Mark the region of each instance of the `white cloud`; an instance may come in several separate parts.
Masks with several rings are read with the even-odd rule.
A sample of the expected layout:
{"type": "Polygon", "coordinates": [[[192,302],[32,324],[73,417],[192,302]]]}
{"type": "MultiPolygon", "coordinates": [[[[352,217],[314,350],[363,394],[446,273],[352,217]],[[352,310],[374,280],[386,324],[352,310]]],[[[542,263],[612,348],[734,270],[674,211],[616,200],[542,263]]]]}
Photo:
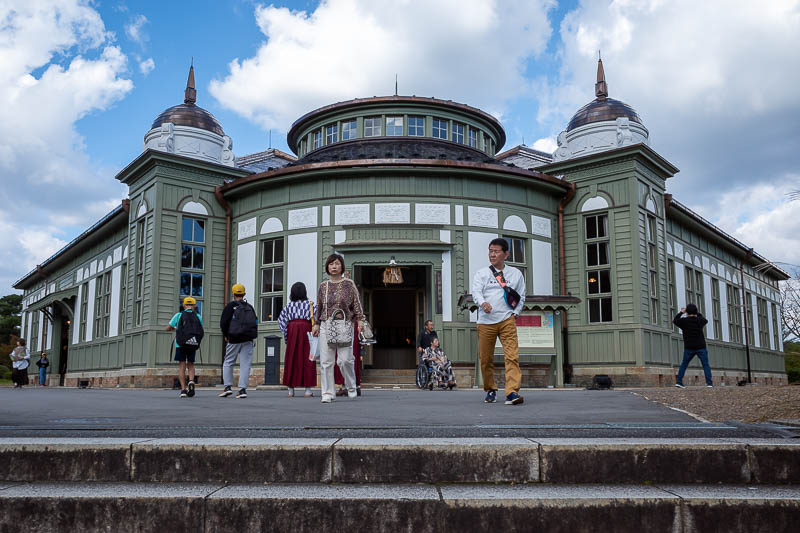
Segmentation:
{"type": "Polygon", "coordinates": [[[552,154],[556,150],[557,146],[556,140],[552,137],[547,137],[536,140],[533,144],[532,148],[543,152],[552,154]]]}
{"type": "Polygon", "coordinates": [[[149,40],[149,34],[144,29],[145,24],[149,22],[146,16],[140,14],[133,17],[132,18],[131,22],[125,25],[125,32],[129,39],[135,42],[141,46],[144,46],[149,40]]]}
{"type": "Polygon", "coordinates": [[[14,2],[13,8],[7,3],[0,6],[0,20],[5,21],[0,41],[0,96],[4,104],[0,109],[0,172],[3,176],[0,203],[3,207],[0,219],[0,286],[7,286],[65,244],[65,232],[84,227],[102,216],[112,200],[118,203],[125,193],[123,187],[109,179],[110,171],[91,164],[83,148],[83,140],[75,128],[75,122],[89,113],[104,110],[126,95],[134,86],[123,76],[127,68],[127,59],[118,47],[114,46],[99,14],[84,1],[14,2]]]}
{"type": "Polygon", "coordinates": [[[313,13],[295,12],[272,6],[257,6],[255,13],[257,24],[267,39],[253,57],[233,60],[224,79],[211,81],[210,92],[220,103],[267,129],[274,128],[285,131],[296,118],[319,106],[356,97],[393,94],[395,74],[399,77],[399,93],[452,99],[482,108],[499,116],[509,100],[526,91],[527,83],[523,76],[523,62],[530,56],[543,53],[552,31],[546,14],[555,4],[554,0],[523,0],[507,1],[463,0],[427,1],[323,0],[313,13]]]}
{"type": "Polygon", "coordinates": [[[146,76],[148,74],[155,68],[155,63],[152,57],[147,59],[139,62],[139,68],[141,73],[146,76]]]}
{"type": "Polygon", "coordinates": [[[707,1],[618,0],[611,2],[582,1],[561,23],[561,70],[543,91],[537,119],[547,134],[557,134],[578,108],[593,99],[597,52],[601,49],[610,96],[628,103],[637,110],[650,132],[652,147],[682,170],[668,182],[668,190],[682,201],[766,256],[780,261],[794,253],[786,249],[792,232],[798,229],[792,220],[781,220],[797,203],[789,205],[777,191],[788,175],[800,166],[800,95],[796,89],[800,82],[800,33],[800,1],[778,0],[759,4],[719,0],[707,1]],[[769,237],[768,223],[778,232],[769,237]]]}

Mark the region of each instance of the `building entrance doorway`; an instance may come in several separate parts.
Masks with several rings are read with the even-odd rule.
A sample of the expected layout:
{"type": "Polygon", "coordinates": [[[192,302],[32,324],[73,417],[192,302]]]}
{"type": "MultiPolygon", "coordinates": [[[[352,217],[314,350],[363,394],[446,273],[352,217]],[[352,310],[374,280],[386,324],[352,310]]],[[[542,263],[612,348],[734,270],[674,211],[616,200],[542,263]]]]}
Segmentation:
{"type": "Polygon", "coordinates": [[[417,367],[416,338],[426,317],[426,290],[429,268],[424,266],[401,267],[403,282],[399,284],[384,284],[384,267],[360,267],[358,274],[358,283],[362,289],[365,312],[375,332],[376,343],[369,348],[364,360],[365,368],[378,369],[413,369],[417,367]]]}

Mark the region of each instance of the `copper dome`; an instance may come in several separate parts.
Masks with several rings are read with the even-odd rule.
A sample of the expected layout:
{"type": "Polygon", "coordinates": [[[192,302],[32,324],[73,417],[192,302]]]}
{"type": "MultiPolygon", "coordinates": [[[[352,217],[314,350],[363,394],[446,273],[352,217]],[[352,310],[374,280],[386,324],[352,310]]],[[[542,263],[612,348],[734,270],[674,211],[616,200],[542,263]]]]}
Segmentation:
{"type": "Polygon", "coordinates": [[[631,121],[644,125],[641,119],[633,108],[621,101],[609,98],[599,98],[590,102],[577,111],[571,119],[567,126],[566,130],[570,131],[581,126],[592,123],[604,121],[611,121],[621,117],[626,117],[631,121]]]}
{"type": "Polygon", "coordinates": [[[215,133],[221,136],[225,135],[221,125],[213,115],[204,109],[199,107],[195,104],[196,100],[196,95],[193,65],[190,67],[185,94],[184,103],[169,108],[162,112],[153,122],[151,129],[159,128],[163,123],[172,123],[176,125],[192,127],[215,133]]]}

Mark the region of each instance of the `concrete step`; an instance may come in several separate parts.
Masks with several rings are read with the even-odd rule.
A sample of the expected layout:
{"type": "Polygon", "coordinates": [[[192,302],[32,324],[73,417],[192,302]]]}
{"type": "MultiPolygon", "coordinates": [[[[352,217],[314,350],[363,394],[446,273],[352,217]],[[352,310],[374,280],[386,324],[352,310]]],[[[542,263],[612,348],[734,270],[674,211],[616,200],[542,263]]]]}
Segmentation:
{"type": "Polygon", "coordinates": [[[628,484],[659,483],[789,484],[800,483],[800,442],[795,440],[681,439],[534,439],[519,438],[493,439],[428,439],[333,438],[327,439],[0,439],[0,482],[51,482],[76,481],[160,483],[183,482],[218,483],[490,483],[501,484],[530,483],[577,484],[607,483],[628,484]]]}
{"type": "Polygon", "coordinates": [[[681,533],[706,532],[781,532],[794,530],[800,521],[800,486],[664,485],[636,486],[624,485],[412,485],[242,484],[175,484],[129,483],[0,483],[0,530],[17,532],[40,531],[168,531],[172,533],[234,531],[291,531],[296,532],[347,531],[433,532],[466,531],[628,532],[635,531],[681,533]]]}

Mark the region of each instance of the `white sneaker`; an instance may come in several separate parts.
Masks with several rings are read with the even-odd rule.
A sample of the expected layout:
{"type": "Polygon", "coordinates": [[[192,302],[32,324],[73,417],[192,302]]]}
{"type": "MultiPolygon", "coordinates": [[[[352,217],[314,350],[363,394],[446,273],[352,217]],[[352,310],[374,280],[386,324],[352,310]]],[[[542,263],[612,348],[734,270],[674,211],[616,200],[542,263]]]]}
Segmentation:
{"type": "Polygon", "coordinates": [[[705,387],[709,388],[713,388],[713,385],[708,385],[705,387]]]}
{"type": "Polygon", "coordinates": [[[681,384],[676,383],[675,386],[675,387],[683,389],[684,387],[685,389],[685,386],[681,384]]]}
{"type": "Polygon", "coordinates": [[[334,399],[328,396],[323,396],[321,400],[321,403],[332,403],[334,399]]]}
{"type": "Polygon", "coordinates": [[[357,390],[355,389],[351,389],[353,390],[348,390],[348,397],[349,399],[353,399],[357,398],[357,390]]]}

